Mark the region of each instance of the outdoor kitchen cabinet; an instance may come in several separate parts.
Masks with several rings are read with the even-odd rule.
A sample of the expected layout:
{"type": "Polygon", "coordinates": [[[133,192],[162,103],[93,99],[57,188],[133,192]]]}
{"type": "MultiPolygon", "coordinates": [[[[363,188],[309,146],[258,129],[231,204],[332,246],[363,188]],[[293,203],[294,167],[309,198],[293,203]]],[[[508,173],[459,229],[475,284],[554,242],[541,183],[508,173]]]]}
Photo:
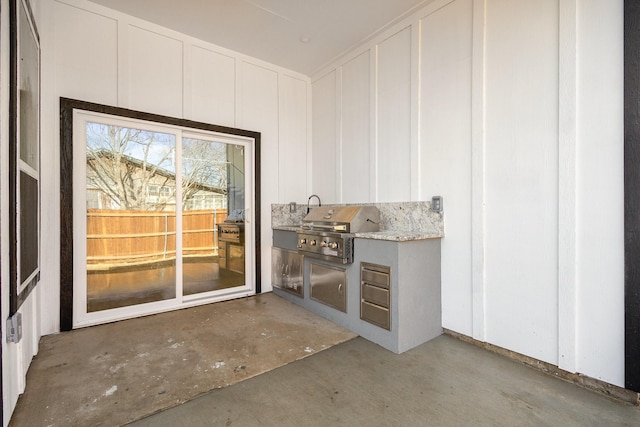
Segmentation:
{"type": "Polygon", "coordinates": [[[309,278],[311,297],[312,299],[342,312],[347,312],[347,268],[329,265],[318,262],[309,262],[309,278]]]}
{"type": "Polygon", "coordinates": [[[349,290],[356,294],[351,302],[358,319],[348,328],[363,337],[397,353],[401,353],[442,334],[441,317],[440,243],[439,238],[404,241],[394,241],[356,238],[354,242],[354,263],[350,271],[349,281],[356,286],[349,290]],[[374,285],[377,289],[369,288],[363,292],[362,287],[362,267],[366,272],[364,282],[374,285]],[[365,315],[369,320],[360,319],[364,305],[365,315]],[[376,278],[371,278],[371,270],[377,270],[376,278]],[[387,286],[385,275],[380,273],[389,272],[387,286]],[[383,314],[388,315],[389,326],[386,318],[383,314]],[[388,285],[388,292],[383,292],[388,285]]]}
{"type": "Polygon", "coordinates": [[[272,285],[300,297],[304,297],[304,283],[303,278],[304,256],[294,251],[275,247],[272,247],[272,285]]]}
{"type": "MultiPolygon", "coordinates": [[[[338,266],[346,273],[346,295],[346,309],[339,309],[313,298],[308,291],[301,297],[274,286],[275,293],[382,346],[396,353],[401,353],[434,338],[442,333],[441,319],[440,238],[431,238],[415,240],[383,240],[355,237],[354,242],[354,258],[352,263],[338,266]],[[363,292],[361,271],[364,265],[367,270],[375,269],[386,274],[375,279],[365,275],[368,285],[363,292]],[[361,318],[363,304],[365,308],[364,319],[361,318]]],[[[296,234],[291,231],[274,230],[274,246],[296,251],[296,234]]],[[[311,264],[332,268],[337,265],[305,256],[303,274],[304,288],[310,290],[311,264]]]]}
{"type": "Polygon", "coordinates": [[[297,253],[296,242],[296,233],[292,231],[274,230],[273,235],[271,279],[273,287],[287,292],[298,297],[304,297],[304,255],[297,253]]]}

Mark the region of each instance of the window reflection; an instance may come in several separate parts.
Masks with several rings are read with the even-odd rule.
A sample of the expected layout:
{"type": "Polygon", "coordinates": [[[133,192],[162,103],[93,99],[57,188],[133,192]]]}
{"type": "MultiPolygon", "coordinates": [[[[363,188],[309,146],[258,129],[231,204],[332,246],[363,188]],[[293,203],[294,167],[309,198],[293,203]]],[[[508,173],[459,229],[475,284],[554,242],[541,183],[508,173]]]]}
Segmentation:
{"type": "Polygon", "coordinates": [[[167,299],[175,298],[176,234],[176,217],[175,135],[97,123],[86,123],[87,197],[87,312],[95,311],[167,299]]]}
{"type": "Polygon", "coordinates": [[[87,312],[92,312],[176,298],[177,255],[182,254],[182,286],[184,296],[245,285],[244,239],[228,243],[218,238],[218,225],[233,217],[232,222],[244,232],[244,224],[236,224],[244,211],[244,147],[207,140],[183,138],[179,161],[175,135],[101,123],[87,122],[86,127],[87,288],[87,312]],[[181,230],[176,229],[176,210],[181,206],[181,230]],[[181,250],[177,246],[177,232],[181,233],[181,250]],[[230,204],[236,214],[229,215],[230,204]]]}
{"type": "MultiPolygon", "coordinates": [[[[182,195],[183,203],[182,226],[183,270],[183,294],[190,295],[244,285],[244,257],[241,265],[232,270],[227,265],[227,244],[218,237],[218,225],[227,219],[230,196],[230,170],[233,165],[230,161],[229,151],[234,147],[224,143],[207,140],[185,138],[182,142],[182,195]]],[[[244,182],[240,185],[244,188],[244,182]]]]}

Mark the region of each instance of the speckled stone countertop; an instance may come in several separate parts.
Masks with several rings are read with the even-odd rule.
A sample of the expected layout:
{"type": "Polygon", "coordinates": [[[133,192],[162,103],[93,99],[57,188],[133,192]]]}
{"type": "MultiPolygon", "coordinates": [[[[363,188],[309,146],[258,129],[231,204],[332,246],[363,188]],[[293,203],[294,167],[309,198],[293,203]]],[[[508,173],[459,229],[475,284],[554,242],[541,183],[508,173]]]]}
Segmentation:
{"type": "Polygon", "coordinates": [[[402,231],[398,230],[387,230],[385,231],[362,233],[355,233],[355,238],[371,239],[378,240],[395,241],[399,242],[420,240],[436,238],[442,238],[444,234],[437,232],[402,231]]]}
{"type": "Polygon", "coordinates": [[[288,226],[284,225],[282,226],[273,226],[272,228],[273,230],[290,231],[298,231],[300,228],[300,226],[296,226],[292,225],[288,226]]]}
{"type": "MultiPolygon", "coordinates": [[[[444,229],[443,212],[435,212],[431,210],[431,201],[423,202],[385,203],[374,203],[364,204],[376,206],[380,211],[380,225],[381,231],[375,232],[355,233],[355,238],[395,241],[400,242],[444,237],[444,229]]],[[[298,207],[297,212],[289,213],[289,204],[273,204],[272,209],[272,230],[297,231],[306,213],[306,209],[298,207]]]]}

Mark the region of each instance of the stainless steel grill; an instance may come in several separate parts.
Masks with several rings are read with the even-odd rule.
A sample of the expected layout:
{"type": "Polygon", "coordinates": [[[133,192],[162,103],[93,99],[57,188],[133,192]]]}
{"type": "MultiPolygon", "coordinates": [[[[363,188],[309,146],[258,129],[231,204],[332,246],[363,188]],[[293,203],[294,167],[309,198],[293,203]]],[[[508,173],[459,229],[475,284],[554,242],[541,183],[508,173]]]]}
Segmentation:
{"type": "Polygon", "coordinates": [[[343,264],[353,263],[353,239],[355,233],[379,231],[380,212],[375,206],[354,206],[326,207],[318,207],[311,210],[303,220],[301,228],[297,233],[297,246],[299,252],[309,256],[343,264]]]}
{"type": "Polygon", "coordinates": [[[220,269],[227,269],[244,275],[244,262],[245,258],[244,253],[245,234],[244,211],[240,210],[231,211],[224,222],[217,225],[218,231],[218,261],[220,269]]]}

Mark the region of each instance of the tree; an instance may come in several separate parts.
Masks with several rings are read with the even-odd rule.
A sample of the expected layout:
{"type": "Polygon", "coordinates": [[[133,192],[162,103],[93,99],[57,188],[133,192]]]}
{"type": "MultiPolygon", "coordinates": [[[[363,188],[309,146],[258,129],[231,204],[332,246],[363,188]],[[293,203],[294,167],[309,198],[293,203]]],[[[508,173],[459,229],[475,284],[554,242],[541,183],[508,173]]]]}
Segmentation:
{"type": "MultiPolygon", "coordinates": [[[[116,208],[128,210],[165,210],[170,203],[175,203],[175,171],[176,143],[174,134],[162,133],[97,123],[87,123],[86,132],[87,188],[98,191],[107,196],[116,208]],[[157,189],[166,190],[163,194],[157,189]]],[[[182,199],[184,203],[200,191],[226,193],[226,154],[224,148],[225,144],[191,139],[185,139],[183,146],[183,186],[182,199]]]]}
{"type": "Polygon", "coordinates": [[[226,151],[226,144],[217,142],[197,139],[184,138],[182,148],[182,198],[183,202],[190,200],[194,195],[206,188],[211,188],[224,189],[225,194],[227,190],[228,165],[226,151]]]}

